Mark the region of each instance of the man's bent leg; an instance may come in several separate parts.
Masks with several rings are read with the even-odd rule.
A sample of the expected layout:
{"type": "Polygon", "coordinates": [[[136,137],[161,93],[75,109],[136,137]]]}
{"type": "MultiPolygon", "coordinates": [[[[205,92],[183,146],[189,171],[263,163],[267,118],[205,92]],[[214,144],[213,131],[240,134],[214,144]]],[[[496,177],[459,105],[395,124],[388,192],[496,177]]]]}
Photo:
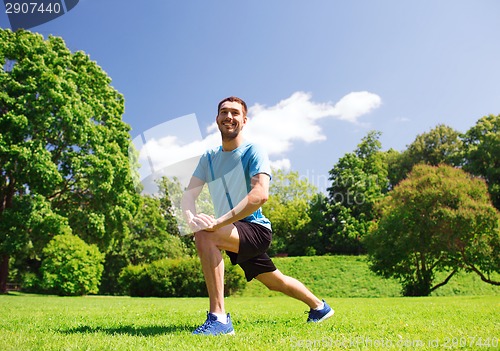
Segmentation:
{"type": "Polygon", "coordinates": [[[261,274],[256,277],[256,279],[263,283],[267,287],[271,290],[278,291],[306,303],[312,310],[322,305],[322,301],[319,299],[302,283],[296,279],[283,274],[278,270],[275,271],[261,274]]]}
{"type": "Polygon", "coordinates": [[[226,250],[238,253],[239,249],[239,238],[237,228],[233,225],[229,225],[212,232],[206,231],[200,231],[195,234],[195,242],[202,267],[209,296],[210,304],[210,313],[225,314],[224,301],[224,261],[222,258],[221,250],[226,250]]]}

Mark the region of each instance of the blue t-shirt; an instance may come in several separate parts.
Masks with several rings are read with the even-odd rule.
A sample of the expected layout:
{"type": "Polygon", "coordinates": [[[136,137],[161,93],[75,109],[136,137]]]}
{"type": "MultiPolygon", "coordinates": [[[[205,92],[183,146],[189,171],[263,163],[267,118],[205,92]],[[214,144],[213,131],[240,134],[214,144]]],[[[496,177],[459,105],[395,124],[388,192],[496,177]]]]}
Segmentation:
{"type": "MultiPolygon", "coordinates": [[[[260,173],[265,173],[271,177],[271,169],[269,160],[267,154],[264,149],[254,144],[245,142],[234,150],[228,152],[224,152],[221,146],[215,149],[207,151],[200,159],[198,165],[193,174],[196,177],[208,184],[209,190],[214,205],[216,217],[220,217],[229,211],[248,195],[251,189],[251,178],[260,173]]],[[[271,229],[271,223],[262,213],[260,208],[249,216],[241,220],[244,221],[257,223],[271,229]]]]}

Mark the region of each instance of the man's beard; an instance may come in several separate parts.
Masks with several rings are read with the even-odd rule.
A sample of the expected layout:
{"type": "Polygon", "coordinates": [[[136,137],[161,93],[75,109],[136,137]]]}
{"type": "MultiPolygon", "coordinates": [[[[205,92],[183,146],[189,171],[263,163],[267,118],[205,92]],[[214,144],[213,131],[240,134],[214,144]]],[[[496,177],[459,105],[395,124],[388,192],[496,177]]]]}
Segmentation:
{"type": "Polygon", "coordinates": [[[242,129],[237,127],[232,131],[222,130],[224,129],[219,128],[222,138],[223,141],[230,141],[234,139],[240,134],[241,130],[242,129]]]}

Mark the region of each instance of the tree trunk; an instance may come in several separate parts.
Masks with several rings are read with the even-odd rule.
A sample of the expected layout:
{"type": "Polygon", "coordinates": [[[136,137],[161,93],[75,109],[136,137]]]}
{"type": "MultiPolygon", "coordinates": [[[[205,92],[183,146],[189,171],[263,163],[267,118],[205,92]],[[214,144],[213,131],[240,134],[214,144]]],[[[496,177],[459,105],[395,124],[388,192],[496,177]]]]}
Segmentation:
{"type": "Polygon", "coordinates": [[[0,258],[0,293],[6,293],[7,291],[7,284],[9,269],[9,262],[10,256],[7,254],[3,254],[0,258]]]}

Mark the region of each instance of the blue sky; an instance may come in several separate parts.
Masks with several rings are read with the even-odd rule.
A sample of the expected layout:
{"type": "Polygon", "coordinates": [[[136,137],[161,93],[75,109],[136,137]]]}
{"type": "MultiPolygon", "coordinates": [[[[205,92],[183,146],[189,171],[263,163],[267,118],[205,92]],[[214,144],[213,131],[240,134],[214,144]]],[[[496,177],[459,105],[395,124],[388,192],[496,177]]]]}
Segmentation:
{"type": "MultiPolygon", "coordinates": [[[[192,140],[182,141],[180,136],[155,141],[162,154],[175,153],[199,139],[215,143],[217,132],[213,126],[218,100],[235,94],[246,100],[250,108],[249,135],[267,146],[272,162],[297,171],[322,189],[327,185],[328,172],[342,155],[353,150],[369,130],[380,130],[383,150],[391,148],[401,151],[419,135],[442,123],[464,132],[486,114],[500,114],[500,2],[493,0],[435,0],[403,1],[397,0],[307,1],[281,0],[229,1],[179,1],[151,0],[145,1],[81,0],[75,8],[59,18],[31,29],[45,36],[50,34],[62,37],[72,51],[83,50],[105,70],[112,79],[112,85],[125,96],[126,108],[124,119],[132,127],[131,136],[136,138],[163,124],[168,135],[169,121],[177,120],[171,136],[178,132],[182,121],[187,121],[184,130],[192,130],[192,140]],[[193,114],[197,119],[178,119],[193,114]]],[[[2,9],[0,27],[9,28],[8,18],[2,9]]]]}

